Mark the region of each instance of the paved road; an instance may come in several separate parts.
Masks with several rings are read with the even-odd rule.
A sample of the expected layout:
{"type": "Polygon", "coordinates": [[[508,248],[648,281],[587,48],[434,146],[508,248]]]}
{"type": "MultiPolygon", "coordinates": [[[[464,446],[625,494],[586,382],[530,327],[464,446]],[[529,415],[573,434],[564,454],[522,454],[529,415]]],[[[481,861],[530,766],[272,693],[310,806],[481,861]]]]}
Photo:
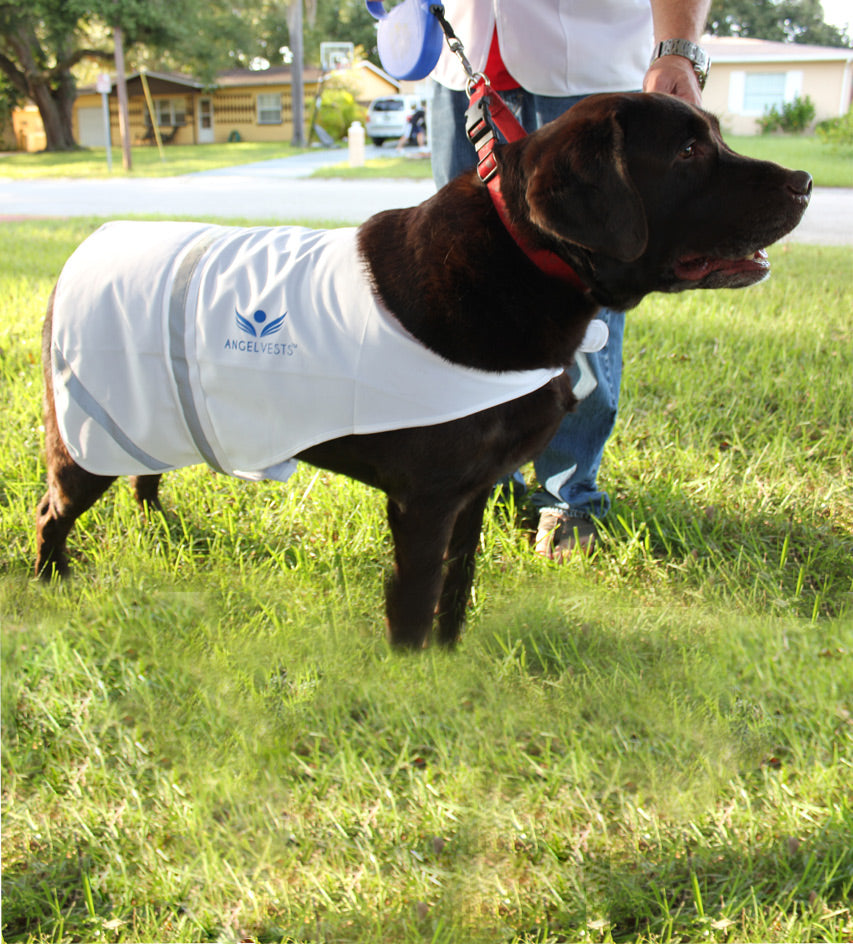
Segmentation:
{"type": "Polygon", "coordinates": [[[785,240],[810,244],[849,246],[853,245],[853,189],[831,188],[816,188],[809,206],[799,226],[785,240]]]}
{"type": "MultiPolygon", "coordinates": [[[[359,223],[382,209],[415,205],[432,195],[436,189],[430,180],[371,180],[309,179],[311,173],[322,164],[347,162],[347,150],[331,150],[182,176],[159,178],[61,179],[10,180],[0,177],[0,221],[5,216],[112,216],[126,214],[157,214],[179,216],[210,216],[290,222],[310,220],[343,223],[359,223]]],[[[381,153],[372,145],[365,150],[368,158],[381,153]]],[[[389,156],[394,151],[389,147],[384,150],[389,156]]]]}
{"type": "MultiPolygon", "coordinates": [[[[0,217],[41,216],[113,216],[127,214],[158,214],[168,216],[211,216],[287,222],[304,221],[357,224],[379,210],[416,205],[434,193],[434,185],[428,180],[368,180],[310,179],[310,175],[319,165],[346,162],[348,153],[344,149],[312,152],[303,155],[176,177],[131,179],[118,177],[104,180],[53,179],[49,180],[11,180],[0,177],[0,217]]],[[[802,223],[787,239],[792,241],[828,245],[853,245],[853,189],[817,189],[802,223]]],[[[366,150],[368,159],[382,152],[370,145],[366,150]]]]}

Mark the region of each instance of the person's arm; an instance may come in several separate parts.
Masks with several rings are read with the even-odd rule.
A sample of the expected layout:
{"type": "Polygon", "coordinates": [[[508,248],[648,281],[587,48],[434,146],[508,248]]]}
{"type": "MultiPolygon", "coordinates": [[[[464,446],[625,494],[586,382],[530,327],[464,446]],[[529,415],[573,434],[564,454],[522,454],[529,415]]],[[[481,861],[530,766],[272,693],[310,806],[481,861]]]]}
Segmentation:
{"type": "MultiPolygon", "coordinates": [[[[655,43],[670,39],[687,40],[698,45],[702,36],[712,0],[651,0],[655,43]]],[[[676,95],[697,106],[701,105],[701,89],[691,61],[679,55],[664,55],[654,61],[646,73],[643,90],[647,92],[661,92],[676,95]]]]}

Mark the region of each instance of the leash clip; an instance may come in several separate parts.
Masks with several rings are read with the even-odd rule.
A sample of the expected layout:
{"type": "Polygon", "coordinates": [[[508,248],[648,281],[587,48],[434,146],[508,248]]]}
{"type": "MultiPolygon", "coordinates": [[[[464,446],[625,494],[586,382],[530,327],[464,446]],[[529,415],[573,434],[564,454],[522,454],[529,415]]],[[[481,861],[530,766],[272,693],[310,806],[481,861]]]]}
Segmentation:
{"type": "Polygon", "coordinates": [[[467,77],[466,85],[468,97],[471,97],[473,89],[480,80],[484,81],[488,86],[488,81],[482,73],[475,73],[464,51],[464,46],[455,33],[451,25],[444,15],[444,7],[440,4],[432,4],[429,10],[437,19],[445,35],[447,44],[451,52],[458,58],[467,77]]]}

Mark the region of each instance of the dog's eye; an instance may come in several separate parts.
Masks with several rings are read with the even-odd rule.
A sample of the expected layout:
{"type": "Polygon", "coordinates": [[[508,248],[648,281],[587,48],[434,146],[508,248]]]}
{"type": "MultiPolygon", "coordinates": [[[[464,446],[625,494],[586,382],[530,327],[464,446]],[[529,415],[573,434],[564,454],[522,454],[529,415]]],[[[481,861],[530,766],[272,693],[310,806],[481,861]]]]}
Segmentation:
{"type": "Polygon", "coordinates": [[[687,142],[679,149],[678,156],[681,159],[689,159],[694,156],[696,148],[696,141],[692,139],[687,142]]]}

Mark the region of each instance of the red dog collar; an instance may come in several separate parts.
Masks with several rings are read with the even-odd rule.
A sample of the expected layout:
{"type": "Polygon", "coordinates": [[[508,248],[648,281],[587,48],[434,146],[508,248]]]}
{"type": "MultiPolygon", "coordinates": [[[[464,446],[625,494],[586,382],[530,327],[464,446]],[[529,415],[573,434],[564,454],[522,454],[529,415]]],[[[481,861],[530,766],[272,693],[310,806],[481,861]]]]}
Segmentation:
{"type": "Polygon", "coordinates": [[[480,177],[487,186],[495,208],[503,224],[523,253],[545,274],[562,280],[585,292],[591,291],[570,265],[552,251],[531,247],[511,223],[505,201],[501,192],[500,177],[495,150],[496,141],[492,121],[508,143],[526,137],[526,132],[500,97],[481,75],[474,85],[466,118],[466,131],[477,152],[478,159],[477,170],[480,177]]]}

